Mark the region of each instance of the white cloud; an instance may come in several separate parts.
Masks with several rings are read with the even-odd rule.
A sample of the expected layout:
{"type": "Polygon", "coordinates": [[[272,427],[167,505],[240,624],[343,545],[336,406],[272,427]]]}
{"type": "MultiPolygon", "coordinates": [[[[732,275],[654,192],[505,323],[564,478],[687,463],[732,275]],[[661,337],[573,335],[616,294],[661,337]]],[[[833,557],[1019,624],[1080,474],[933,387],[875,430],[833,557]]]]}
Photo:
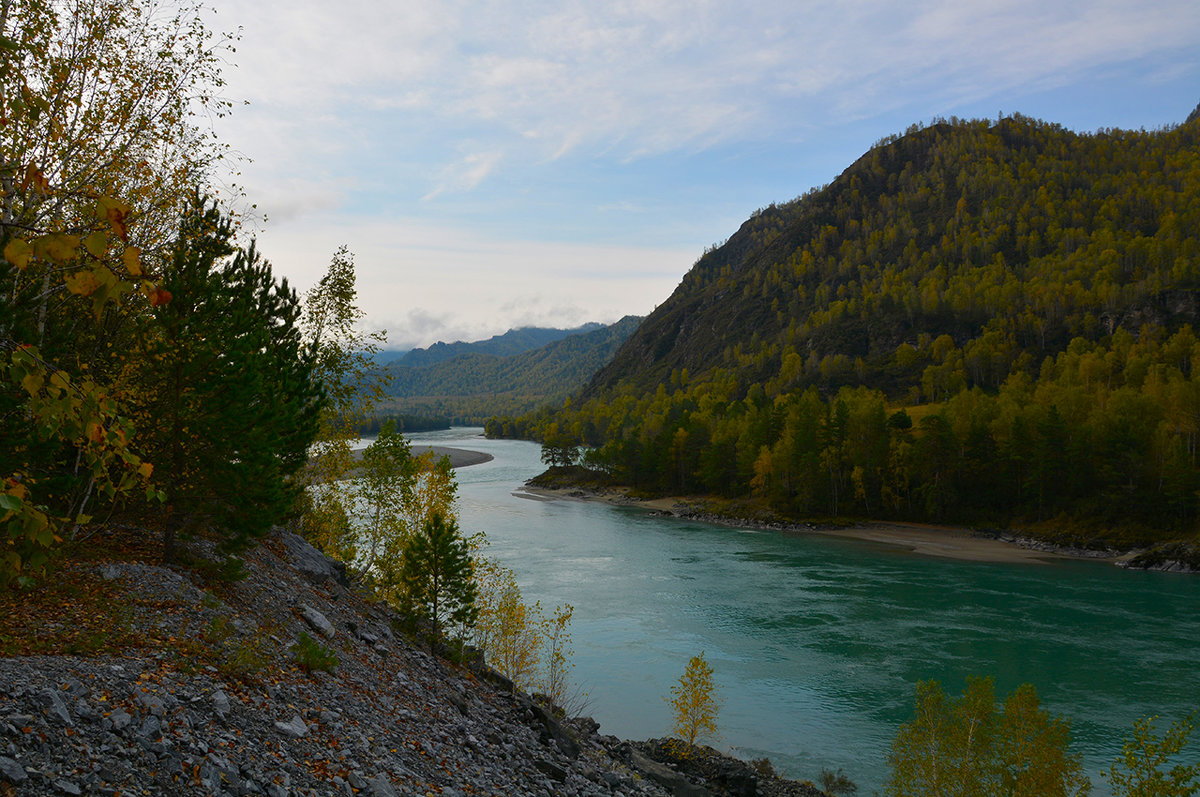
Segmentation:
{"type": "Polygon", "coordinates": [[[612,322],[627,314],[646,314],[675,288],[697,255],[689,249],[591,245],[505,239],[485,236],[470,230],[434,226],[410,220],[357,220],[330,216],[320,224],[273,224],[259,236],[260,249],[281,275],[302,292],[319,280],[338,246],[347,242],[355,256],[360,305],[374,327],[388,330],[390,342],[426,346],[438,340],[478,339],[526,325],[570,327],[591,321],[612,322]]]}
{"type": "MultiPolygon", "coordinates": [[[[517,323],[509,298],[535,320],[585,321],[648,310],[669,293],[697,253],[621,248],[617,210],[685,231],[672,241],[696,235],[689,207],[668,218],[687,188],[666,201],[653,180],[702,185],[709,176],[665,171],[671,158],[689,169],[704,153],[790,145],[822,134],[836,138],[856,121],[899,115],[902,125],[994,100],[998,109],[1025,110],[1007,101],[1014,92],[1076,85],[1082,78],[1143,60],[1158,71],[1146,80],[1172,80],[1164,53],[1174,55],[1175,77],[1196,73],[1194,46],[1200,39],[1200,4],[1191,0],[926,0],[888,4],[872,0],[428,0],[381,4],[372,0],[257,0],[218,0],[220,29],[245,26],[226,94],[252,102],[218,127],[224,139],[254,159],[238,181],[273,221],[262,237],[273,260],[319,275],[334,248],[345,241],[361,255],[372,317],[426,335],[424,324],[464,330],[517,323]],[[522,211],[521,234],[467,234],[463,227],[479,222],[505,230],[522,211]],[[570,218],[549,204],[583,195],[570,218]],[[628,284],[585,277],[579,274],[623,274],[628,284]],[[611,172],[631,181],[600,188],[611,172]],[[628,190],[639,168],[655,172],[628,190]],[[578,244],[552,244],[538,238],[572,238],[578,244]],[[426,313],[420,324],[408,317],[414,307],[426,313]]],[[[774,163],[749,174],[723,164],[725,181],[769,185],[774,163]]],[[[787,197],[834,176],[832,171],[786,190],[787,197]]],[[[706,242],[733,232],[715,225],[701,236],[706,242]]],[[[720,224],[728,223],[729,206],[711,211],[720,224]]]]}
{"type": "Polygon", "coordinates": [[[444,168],[439,176],[433,189],[422,198],[428,201],[446,192],[469,192],[478,186],[496,167],[502,157],[502,153],[498,151],[470,153],[459,161],[444,168]]]}

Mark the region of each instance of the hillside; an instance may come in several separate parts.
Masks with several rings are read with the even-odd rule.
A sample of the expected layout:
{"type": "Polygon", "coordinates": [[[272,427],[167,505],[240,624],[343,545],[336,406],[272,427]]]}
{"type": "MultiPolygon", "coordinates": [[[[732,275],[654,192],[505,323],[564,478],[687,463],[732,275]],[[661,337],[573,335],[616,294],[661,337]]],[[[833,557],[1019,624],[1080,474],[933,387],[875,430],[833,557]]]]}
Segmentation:
{"type": "Polygon", "coordinates": [[[1082,136],[1044,122],[1016,117],[997,122],[943,122],[877,145],[828,186],[787,204],[765,208],[743,224],[725,245],[701,258],[674,292],[590,384],[584,396],[599,395],[620,385],[652,390],[675,369],[687,368],[694,378],[722,366],[747,383],[762,382],[782,371],[787,354],[802,356],[804,369],[787,387],[817,384],[829,389],[863,383],[902,395],[919,384],[928,357],[908,362],[896,348],[906,343],[920,351],[922,336],[949,335],[960,350],[993,332],[996,363],[970,381],[997,388],[1023,352],[1039,361],[1079,337],[1097,341],[1121,327],[1135,333],[1146,322],[1173,329],[1196,318],[1196,290],[1200,285],[1200,244],[1197,240],[1197,123],[1155,133],[1115,131],[1082,136]]]}
{"type": "MultiPolygon", "coordinates": [[[[356,591],[343,569],[293,534],[277,531],[245,556],[244,579],[216,578],[215,561],[202,568],[164,567],[138,550],[134,535],[113,529],[84,561],[64,562],[56,578],[29,595],[5,591],[0,642],[0,731],[7,742],[0,756],[0,793],[8,795],[90,794],[301,795],[361,794],[376,797],[438,793],[444,795],[591,795],[744,794],[821,796],[812,786],[754,775],[749,765],[707,751],[698,760],[708,765],[706,783],[694,762],[677,769],[654,743],[625,742],[600,734],[591,719],[562,720],[483,665],[470,669],[435,657],[394,631],[394,614],[356,591]],[[304,671],[294,647],[306,637],[338,658],[331,670],[304,671]]],[[[206,562],[203,544],[192,553],[206,562]]]]}
{"type": "Polygon", "coordinates": [[[716,494],[791,516],[854,515],[1069,527],[1079,543],[1102,537],[1123,547],[1195,531],[1200,387],[1193,378],[1200,275],[1200,121],[1158,131],[1107,130],[1085,135],[1021,116],[988,121],[947,120],[881,141],[826,187],[757,212],[723,245],[707,253],[567,409],[508,422],[513,433],[541,439],[565,434],[596,448],[591,458],[621,482],[652,492],[716,494]]]}
{"type": "Polygon", "coordinates": [[[496,412],[525,412],[544,404],[559,402],[582,386],[605,363],[636,328],[641,318],[628,316],[613,324],[566,335],[538,347],[507,355],[487,353],[487,341],[476,344],[453,344],[470,347],[447,359],[416,367],[404,364],[408,359],[384,368],[389,397],[378,410],[382,414],[407,414],[449,417],[458,421],[478,422],[496,412]]]}

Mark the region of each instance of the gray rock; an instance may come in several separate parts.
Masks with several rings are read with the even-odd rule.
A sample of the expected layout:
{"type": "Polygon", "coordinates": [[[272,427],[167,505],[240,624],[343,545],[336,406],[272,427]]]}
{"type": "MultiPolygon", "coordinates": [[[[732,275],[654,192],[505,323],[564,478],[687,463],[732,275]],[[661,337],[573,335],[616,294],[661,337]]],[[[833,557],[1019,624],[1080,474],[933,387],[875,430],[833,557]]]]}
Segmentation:
{"type": "Polygon", "coordinates": [[[230,710],[230,702],[228,697],[223,690],[217,690],[211,696],[213,707],[216,712],[222,719],[226,718],[230,710]]]}
{"type": "Polygon", "coordinates": [[[368,793],[374,797],[398,797],[397,793],[389,780],[384,776],[380,775],[368,781],[368,793]]]}
{"type": "Polygon", "coordinates": [[[0,776],[9,782],[15,784],[19,784],[24,782],[28,776],[25,769],[20,763],[13,759],[5,756],[0,756],[0,776]]]}
{"type": "Polygon", "coordinates": [[[132,716],[123,709],[119,708],[111,713],[109,717],[114,730],[121,731],[128,727],[132,721],[132,716]]]}
{"type": "Polygon", "coordinates": [[[566,770],[550,761],[538,760],[534,762],[535,768],[551,778],[560,782],[565,781],[568,775],[566,770]]]}
{"type": "Polygon", "coordinates": [[[70,781],[63,779],[55,779],[53,782],[53,786],[59,791],[65,794],[72,795],[81,795],[82,791],[78,785],[70,781]]]}
{"type": "Polygon", "coordinates": [[[286,547],[289,559],[294,566],[313,583],[318,584],[333,580],[345,586],[349,585],[344,564],[336,563],[329,559],[305,540],[294,533],[281,531],[280,538],[286,547]]]}
{"type": "Polygon", "coordinates": [[[74,726],[73,721],[66,706],[58,692],[52,689],[45,689],[36,696],[38,700],[49,715],[55,719],[60,723],[67,726],[74,726]]]}
{"type": "Polygon", "coordinates": [[[679,797],[709,797],[712,793],[704,788],[694,785],[683,776],[661,763],[654,761],[636,750],[631,750],[631,765],[649,779],[659,784],[679,797]]]}
{"type": "Polygon", "coordinates": [[[322,635],[327,638],[332,638],[336,633],[334,627],[330,622],[321,612],[306,604],[300,604],[299,607],[302,613],[304,619],[311,627],[322,635]]]}
{"type": "Polygon", "coordinates": [[[157,716],[150,715],[142,724],[136,735],[152,742],[162,737],[162,729],[161,722],[157,716]]]}
{"type": "Polygon", "coordinates": [[[161,717],[165,716],[166,710],[165,702],[158,696],[142,692],[137,694],[135,700],[144,710],[157,717],[161,717]]]}
{"type": "Polygon", "coordinates": [[[299,714],[295,714],[289,722],[278,721],[274,723],[276,730],[289,738],[298,739],[304,737],[308,732],[308,727],[299,714]]]}

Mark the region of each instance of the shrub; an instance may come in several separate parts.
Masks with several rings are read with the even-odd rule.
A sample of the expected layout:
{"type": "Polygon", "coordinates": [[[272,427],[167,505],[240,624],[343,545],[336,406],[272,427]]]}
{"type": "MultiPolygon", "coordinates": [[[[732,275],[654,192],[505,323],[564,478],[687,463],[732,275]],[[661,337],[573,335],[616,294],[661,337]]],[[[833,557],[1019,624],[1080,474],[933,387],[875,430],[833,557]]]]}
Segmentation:
{"type": "Polygon", "coordinates": [[[297,642],[292,647],[292,652],[299,666],[306,672],[322,671],[331,672],[339,663],[336,654],[309,636],[306,632],[302,631],[297,642]]]}

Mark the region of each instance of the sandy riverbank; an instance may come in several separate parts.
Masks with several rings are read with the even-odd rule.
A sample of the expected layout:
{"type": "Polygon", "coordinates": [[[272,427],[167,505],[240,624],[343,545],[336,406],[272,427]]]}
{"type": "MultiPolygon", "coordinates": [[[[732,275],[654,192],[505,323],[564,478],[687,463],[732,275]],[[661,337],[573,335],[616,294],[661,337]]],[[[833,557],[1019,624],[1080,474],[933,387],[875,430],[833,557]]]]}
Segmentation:
{"type": "Polygon", "coordinates": [[[449,447],[439,446],[413,445],[411,450],[415,456],[431,450],[436,458],[446,456],[450,458],[451,466],[456,469],[485,463],[493,460],[494,456],[487,453],[449,447]]]}
{"type": "MultiPolygon", "coordinates": [[[[436,458],[449,457],[452,468],[457,469],[485,463],[493,460],[494,456],[487,453],[442,446],[412,445],[411,452],[415,456],[431,451],[436,458]]],[[[359,449],[351,452],[353,458],[351,466],[351,477],[355,473],[354,469],[361,460],[363,449],[359,449]]]]}
{"type": "Polygon", "coordinates": [[[525,486],[518,495],[537,500],[576,500],[599,501],[616,505],[637,507],[678,517],[745,528],[760,528],[790,535],[810,534],[858,540],[904,548],[914,554],[967,561],[1002,563],[1045,563],[1056,559],[1083,558],[1114,562],[1119,558],[1077,554],[1066,551],[1040,550],[1022,545],[1019,540],[993,537],[967,528],[913,523],[870,522],[844,527],[828,527],[797,525],[784,527],[762,526],[694,513],[685,499],[675,497],[641,500],[630,497],[625,490],[598,492],[575,489],[549,489],[525,486]]]}

